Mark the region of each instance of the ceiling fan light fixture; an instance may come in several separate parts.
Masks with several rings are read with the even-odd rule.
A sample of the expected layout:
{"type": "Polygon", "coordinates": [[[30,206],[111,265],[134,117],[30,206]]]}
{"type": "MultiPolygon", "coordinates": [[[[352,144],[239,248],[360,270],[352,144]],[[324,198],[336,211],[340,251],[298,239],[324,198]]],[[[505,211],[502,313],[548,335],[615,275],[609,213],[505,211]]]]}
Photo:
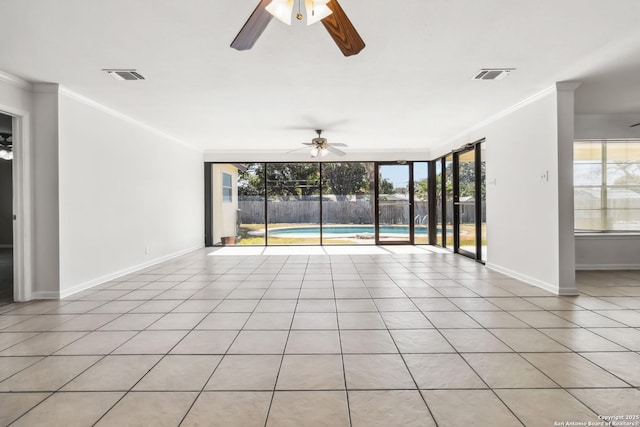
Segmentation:
{"type": "Polygon", "coordinates": [[[0,159],[7,160],[12,160],[13,158],[13,152],[5,149],[0,149],[0,159]]]}
{"type": "Polygon", "coordinates": [[[320,150],[320,153],[321,157],[325,157],[329,154],[329,150],[325,147],[320,150]]]}
{"type": "Polygon", "coordinates": [[[318,156],[319,152],[318,148],[316,147],[312,147],[310,151],[310,153],[311,157],[316,158],[318,156]]]}
{"type": "Polygon", "coordinates": [[[293,0],[273,0],[270,4],[266,6],[265,10],[277,19],[286,24],[291,26],[291,18],[293,10],[294,2],[293,0]]]}
{"type": "Polygon", "coordinates": [[[305,5],[307,16],[307,25],[311,25],[318,22],[327,17],[333,13],[331,9],[326,5],[330,0],[305,0],[305,5]]]}

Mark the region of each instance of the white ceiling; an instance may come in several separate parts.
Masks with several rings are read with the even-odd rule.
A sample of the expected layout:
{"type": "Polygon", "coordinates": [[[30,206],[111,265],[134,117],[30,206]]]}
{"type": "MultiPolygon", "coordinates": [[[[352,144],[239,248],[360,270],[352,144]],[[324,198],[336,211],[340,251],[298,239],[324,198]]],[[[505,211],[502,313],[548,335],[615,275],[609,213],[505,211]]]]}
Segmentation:
{"type": "Polygon", "coordinates": [[[313,128],[324,128],[330,141],[348,143],[351,150],[425,150],[440,145],[475,124],[552,85],[555,81],[580,80],[585,82],[577,94],[577,111],[584,113],[640,113],[640,2],[636,0],[413,0],[339,0],[368,46],[357,56],[344,58],[320,23],[310,27],[296,20],[290,28],[274,19],[251,51],[237,52],[228,46],[259,0],[1,0],[0,5],[0,69],[30,81],[54,82],[205,150],[256,150],[271,147],[285,152],[314,137],[313,128]],[[471,76],[484,67],[514,67],[518,70],[501,81],[471,81],[471,76]],[[137,68],[148,80],[136,82],[117,82],[100,70],[104,68],[137,68]]]}

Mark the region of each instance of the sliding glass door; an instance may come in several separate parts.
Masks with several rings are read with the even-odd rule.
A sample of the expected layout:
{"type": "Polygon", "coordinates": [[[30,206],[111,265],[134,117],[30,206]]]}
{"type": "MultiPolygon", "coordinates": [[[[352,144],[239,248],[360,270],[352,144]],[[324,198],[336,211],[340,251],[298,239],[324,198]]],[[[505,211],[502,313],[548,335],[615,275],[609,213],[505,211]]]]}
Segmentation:
{"type": "Polygon", "coordinates": [[[486,169],[482,154],[485,142],[479,142],[466,147],[462,150],[454,153],[453,170],[453,193],[454,243],[453,248],[455,252],[482,261],[486,259],[486,169]]]}
{"type": "Polygon", "coordinates": [[[473,258],[475,258],[477,253],[477,238],[476,227],[477,223],[476,208],[476,150],[474,146],[473,148],[457,153],[455,162],[456,186],[454,193],[454,216],[456,220],[455,235],[455,251],[473,258]]]}

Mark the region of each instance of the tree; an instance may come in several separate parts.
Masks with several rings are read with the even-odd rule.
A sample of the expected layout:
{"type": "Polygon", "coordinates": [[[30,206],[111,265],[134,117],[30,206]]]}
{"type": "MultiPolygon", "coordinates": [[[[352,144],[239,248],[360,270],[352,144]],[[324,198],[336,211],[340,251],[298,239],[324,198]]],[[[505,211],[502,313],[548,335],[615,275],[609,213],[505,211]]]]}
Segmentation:
{"type": "Polygon", "coordinates": [[[247,170],[245,171],[240,170],[238,173],[238,190],[239,196],[264,196],[264,182],[263,163],[252,163],[247,165],[247,170]]]}
{"type": "Polygon", "coordinates": [[[287,198],[292,197],[299,199],[305,196],[318,194],[319,190],[319,167],[317,163],[271,163],[266,166],[266,172],[264,163],[253,163],[248,165],[247,171],[239,173],[239,179],[238,183],[240,195],[247,196],[264,196],[265,188],[265,177],[266,177],[268,197],[287,198]]]}
{"type": "Polygon", "coordinates": [[[424,201],[428,200],[428,180],[429,179],[425,178],[416,182],[415,181],[414,192],[414,196],[416,200],[417,201],[424,201]]]}
{"type": "Polygon", "coordinates": [[[326,186],[326,192],[335,195],[338,201],[342,201],[346,200],[347,196],[359,192],[369,193],[367,172],[362,163],[325,163],[322,168],[323,174],[323,181],[326,186]]]}
{"type": "Polygon", "coordinates": [[[395,188],[393,183],[387,178],[381,178],[378,183],[379,187],[379,194],[395,194],[395,188]]]}
{"type": "Polygon", "coordinates": [[[618,176],[613,182],[614,185],[627,186],[640,186],[640,169],[636,163],[611,163],[607,165],[608,176],[618,176]]]}
{"type": "Polygon", "coordinates": [[[267,187],[268,195],[272,197],[281,197],[285,198],[288,196],[299,199],[305,196],[318,194],[319,190],[319,167],[317,163],[274,163],[267,165],[267,187]]]}

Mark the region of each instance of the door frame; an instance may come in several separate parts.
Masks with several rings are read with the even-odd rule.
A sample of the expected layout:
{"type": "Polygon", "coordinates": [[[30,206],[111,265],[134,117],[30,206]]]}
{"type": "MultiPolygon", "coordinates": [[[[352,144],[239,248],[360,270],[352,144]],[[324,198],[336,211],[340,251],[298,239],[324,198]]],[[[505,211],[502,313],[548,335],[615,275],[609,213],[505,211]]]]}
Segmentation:
{"type": "Polygon", "coordinates": [[[374,209],[375,217],[374,222],[375,244],[378,245],[414,245],[414,232],[415,228],[414,223],[414,193],[413,170],[413,162],[403,161],[397,161],[393,162],[375,162],[374,167],[375,171],[374,176],[374,209]],[[379,195],[379,170],[380,166],[389,166],[405,166],[408,168],[409,176],[408,186],[409,198],[409,240],[407,241],[402,240],[394,241],[380,241],[380,226],[379,195]]]}
{"type": "Polygon", "coordinates": [[[453,234],[453,252],[473,259],[484,264],[482,257],[482,200],[481,177],[482,173],[481,164],[481,145],[486,139],[484,139],[468,144],[453,152],[453,234]],[[460,248],[460,240],[459,236],[460,228],[460,190],[459,186],[460,182],[459,171],[459,158],[461,154],[474,150],[474,174],[475,184],[474,188],[475,210],[475,245],[476,252],[474,253],[460,248]]]}
{"type": "Polygon", "coordinates": [[[14,156],[12,165],[13,207],[14,216],[13,227],[13,301],[29,301],[32,297],[33,263],[32,250],[32,207],[31,151],[30,114],[25,111],[0,104],[0,113],[12,117],[12,135],[14,156]]]}

